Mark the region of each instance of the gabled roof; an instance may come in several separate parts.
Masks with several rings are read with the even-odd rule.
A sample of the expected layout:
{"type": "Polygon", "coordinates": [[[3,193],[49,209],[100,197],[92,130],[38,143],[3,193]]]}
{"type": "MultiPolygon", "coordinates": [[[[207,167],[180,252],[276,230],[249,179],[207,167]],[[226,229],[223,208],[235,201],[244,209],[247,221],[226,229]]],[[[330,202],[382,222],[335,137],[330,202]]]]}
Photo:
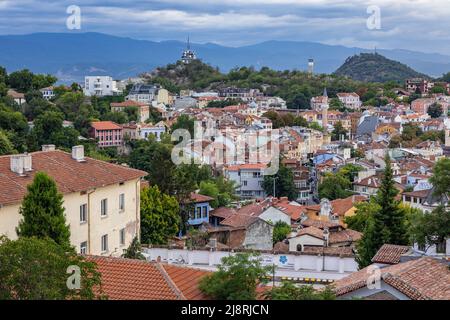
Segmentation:
{"type": "Polygon", "coordinates": [[[137,107],[148,106],[148,104],[143,103],[132,100],[127,100],[123,102],[114,102],[110,103],[110,106],[113,107],[137,107]]]}
{"type": "Polygon", "coordinates": [[[237,228],[243,227],[246,228],[252,224],[259,220],[264,221],[259,218],[259,217],[255,216],[251,216],[243,214],[235,214],[225,219],[221,222],[221,225],[237,228]]]}
{"type": "Polygon", "coordinates": [[[121,126],[111,121],[97,121],[91,123],[91,127],[92,127],[96,130],[121,130],[122,128],[121,126]]]}
{"type": "Polygon", "coordinates": [[[372,262],[376,263],[391,264],[396,264],[400,262],[400,259],[401,255],[406,253],[410,250],[409,246],[396,245],[388,244],[384,244],[377,252],[375,256],[372,258],[372,262]]]}
{"type": "Polygon", "coordinates": [[[104,294],[111,300],[200,300],[209,299],[198,288],[199,281],[210,272],[197,269],[167,265],[141,260],[108,257],[92,256],[87,256],[88,260],[96,263],[98,270],[101,274],[102,282],[101,288],[104,294]]]}
{"type": "Polygon", "coordinates": [[[0,184],[1,188],[0,197],[0,205],[6,205],[21,202],[27,191],[27,185],[32,182],[36,172],[44,172],[55,180],[59,192],[66,194],[74,192],[80,192],[137,179],[146,176],[146,172],[86,157],[84,162],[79,162],[73,159],[71,154],[58,150],[53,151],[39,152],[31,153],[33,171],[29,172],[27,176],[20,176],[10,170],[10,155],[6,156],[0,156],[0,184]]]}
{"type": "MultiPolygon", "coordinates": [[[[430,257],[422,257],[422,258],[401,263],[380,269],[382,279],[385,283],[399,291],[413,300],[450,300],[450,272],[447,263],[430,257]]],[[[346,277],[336,281],[334,284],[336,295],[339,296],[353,292],[366,286],[368,279],[372,274],[367,267],[346,277]]]]}
{"type": "Polygon", "coordinates": [[[192,192],[190,195],[190,199],[189,203],[198,203],[209,202],[214,200],[214,198],[204,195],[203,195],[196,193],[192,192]]]}

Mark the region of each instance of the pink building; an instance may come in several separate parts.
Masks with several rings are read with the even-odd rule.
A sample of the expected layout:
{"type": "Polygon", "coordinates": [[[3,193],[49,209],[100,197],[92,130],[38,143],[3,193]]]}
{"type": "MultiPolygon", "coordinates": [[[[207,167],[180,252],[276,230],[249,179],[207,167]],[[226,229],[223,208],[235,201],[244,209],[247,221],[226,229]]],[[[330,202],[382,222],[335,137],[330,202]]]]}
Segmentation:
{"type": "Polygon", "coordinates": [[[92,122],[91,127],[90,133],[91,137],[95,138],[98,142],[99,147],[121,146],[123,141],[123,131],[122,127],[115,123],[111,121],[100,121],[96,122],[92,122]]]}

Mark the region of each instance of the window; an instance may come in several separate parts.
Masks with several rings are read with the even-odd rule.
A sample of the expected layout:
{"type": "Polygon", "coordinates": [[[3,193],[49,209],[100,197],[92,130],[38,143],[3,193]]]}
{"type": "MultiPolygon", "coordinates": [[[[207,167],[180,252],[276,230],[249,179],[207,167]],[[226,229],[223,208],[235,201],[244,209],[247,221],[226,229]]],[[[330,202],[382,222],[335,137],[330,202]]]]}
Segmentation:
{"type": "Polygon", "coordinates": [[[203,218],[207,218],[207,206],[203,206],[203,210],[202,208],[203,212],[203,216],[202,214],[203,218]]]}
{"type": "Polygon", "coordinates": [[[247,181],[245,180],[241,181],[243,182],[243,186],[247,186],[247,181]]]}
{"type": "Polygon", "coordinates": [[[108,209],[107,206],[107,199],[103,199],[102,201],[101,199],[101,216],[106,216],[108,211],[106,210],[108,209]]]}
{"type": "Polygon", "coordinates": [[[80,246],[80,254],[85,255],[83,254],[87,254],[87,242],[85,241],[81,243],[80,246]]]}
{"type": "Polygon", "coordinates": [[[84,204],[80,205],[80,223],[83,223],[87,221],[87,204],[84,204]]]}
{"type": "Polygon", "coordinates": [[[119,195],[119,209],[121,212],[125,210],[125,193],[124,195],[123,193],[119,195]]]}
{"type": "Polygon", "coordinates": [[[120,231],[120,245],[125,245],[125,228],[122,228],[120,231]]]}
{"type": "Polygon", "coordinates": [[[201,218],[201,207],[197,207],[197,213],[196,218],[199,219],[201,218]]]}
{"type": "Polygon", "coordinates": [[[108,250],[108,235],[106,234],[101,237],[101,251],[103,252],[107,252],[108,250]]]}
{"type": "Polygon", "coordinates": [[[190,213],[190,219],[193,220],[195,219],[195,209],[194,211],[190,213]]]}

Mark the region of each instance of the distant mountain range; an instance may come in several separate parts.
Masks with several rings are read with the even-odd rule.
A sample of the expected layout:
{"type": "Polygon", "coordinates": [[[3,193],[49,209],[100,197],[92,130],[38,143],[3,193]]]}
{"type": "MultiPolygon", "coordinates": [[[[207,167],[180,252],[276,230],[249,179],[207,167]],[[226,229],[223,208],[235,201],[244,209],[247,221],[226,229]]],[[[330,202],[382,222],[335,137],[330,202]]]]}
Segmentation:
{"type": "MultiPolygon", "coordinates": [[[[186,44],[179,41],[169,41],[155,42],[114,36],[98,33],[37,33],[26,35],[8,35],[0,36],[0,65],[6,67],[9,72],[27,67],[34,72],[54,74],[63,82],[81,81],[85,75],[110,75],[117,79],[131,77],[178,60],[186,44]]],[[[332,73],[342,65],[348,57],[363,52],[370,52],[370,50],[328,45],[310,42],[278,41],[268,41],[258,44],[239,47],[227,47],[209,43],[192,45],[199,58],[213,66],[217,66],[222,72],[238,66],[253,66],[257,68],[264,66],[279,70],[291,69],[306,70],[308,58],[315,58],[315,73],[332,73]]],[[[405,50],[377,50],[381,55],[405,64],[418,71],[437,78],[450,70],[450,56],[417,52],[405,50]]]]}
{"type": "Polygon", "coordinates": [[[361,53],[361,54],[350,57],[344,63],[335,73],[337,75],[346,76],[354,80],[369,82],[375,82],[398,81],[403,82],[405,79],[419,77],[427,78],[427,76],[416,71],[406,65],[396,61],[388,59],[380,54],[366,53],[361,53]]]}

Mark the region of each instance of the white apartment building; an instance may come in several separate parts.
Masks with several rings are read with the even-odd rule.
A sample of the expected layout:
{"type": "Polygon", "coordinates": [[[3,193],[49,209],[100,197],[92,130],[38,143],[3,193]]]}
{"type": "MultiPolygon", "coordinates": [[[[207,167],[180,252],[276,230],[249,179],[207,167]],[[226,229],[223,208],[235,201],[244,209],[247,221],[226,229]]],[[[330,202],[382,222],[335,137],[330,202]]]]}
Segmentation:
{"type": "Polygon", "coordinates": [[[66,220],[71,232],[70,241],[78,252],[84,254],[110,256],[120,256],[129,245],[135,236],[139,236],[140,224],[140,182],[145,172],[85,157],[83,146],[73,147],[72,154],[57,150],[53,145],[43,146],[43,151],[28,154],[0,156],[0,235],[5,235],[12,240],[17,238],[16,229],[22,217],[19,213],[22,200],[27,191],[26,186],[31,183],[36,172],[44,172],[55,180],[59,191],[63,196],[66,220]]]}
{"type": "Polygon", "coordinates": [[[49,100],[56,96],[53,90],[54,89],[53,86],[51,86],[49,87],[43,88],[39,90],[41,92],[44,99],[49,100]]]}
{"type": "Polygon", "coordinates": [[[118,95],[122,94],[122,91],[118,89],[116,81],[111,78],[113,77],[107,76],[86,76],[84,84],[84,94],[87,96],[109,96],[118,95]]]}
{"type": "Polygon", "coordinates": [[[263,172],[267,165],[258,163],[256,164],[246,164],[234,165],[224,168],[224,175],[226,178],[235,182],[236,190],[236,195],[243,199],[265,198],[266,196],[262,185],[264,178],[263,172]]]}
{"type": "Polygon", "coordinates": [[[351,93],[337,93],[337,95],[338,99],[342,102],[345,107],[352,109],[359,109],[362,105],[362,101],[361,103],[359,95],[353,92],[351,93]]]}

